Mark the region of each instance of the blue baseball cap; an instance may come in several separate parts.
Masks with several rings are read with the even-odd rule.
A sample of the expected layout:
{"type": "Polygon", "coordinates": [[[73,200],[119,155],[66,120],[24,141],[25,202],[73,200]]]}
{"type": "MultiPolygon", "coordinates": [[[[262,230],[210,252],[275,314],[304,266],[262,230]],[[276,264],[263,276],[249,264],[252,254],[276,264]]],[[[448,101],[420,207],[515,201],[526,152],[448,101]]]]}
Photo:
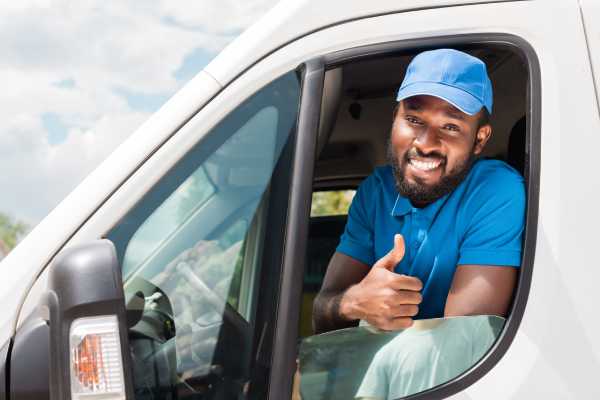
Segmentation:
{"type": "Polygon", "coordinates": [[[397,94],[397,101],[418,95],[428,95],[440,98],[448,102],[466,114],[473,115],[480,111],[484,106],[492,114],[493,95],[491,82],[488,76],[485,63],[479,59],[463,52],[452,49],[438,49],[423,52],[414,57],[407,69],[406,74],[397,94]]]}

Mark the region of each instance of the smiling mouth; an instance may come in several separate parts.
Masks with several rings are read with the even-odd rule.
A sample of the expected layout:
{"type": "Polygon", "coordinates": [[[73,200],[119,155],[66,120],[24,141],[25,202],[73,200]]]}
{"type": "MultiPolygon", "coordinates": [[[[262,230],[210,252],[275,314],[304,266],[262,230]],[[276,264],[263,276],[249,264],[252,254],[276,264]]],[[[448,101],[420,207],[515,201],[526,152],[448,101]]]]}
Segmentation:
{"type": "Polygon", "coordinates": [[[412,158],[407,162],[412,166],[412,167],[418,170],[426,172],[431,171],[437,168],[442,164],[442,160],[437,160],[429,161],[419,160],[412,158]]]}

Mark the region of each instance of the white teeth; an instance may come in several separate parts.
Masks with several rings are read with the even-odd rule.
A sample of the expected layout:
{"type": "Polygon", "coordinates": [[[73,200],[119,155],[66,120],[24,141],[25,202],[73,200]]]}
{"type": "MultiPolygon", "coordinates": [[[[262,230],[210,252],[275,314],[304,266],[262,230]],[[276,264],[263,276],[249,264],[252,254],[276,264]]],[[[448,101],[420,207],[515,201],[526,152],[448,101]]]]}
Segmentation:
{"type": "Polygon", "coordinates": [[[440,165],[441,161],[430,162],[420,161],[415,159],[411,159],[410,161],[411,165],[412,165],[418,169],[425,171],[428,171],[436,168],[440,165]]]}

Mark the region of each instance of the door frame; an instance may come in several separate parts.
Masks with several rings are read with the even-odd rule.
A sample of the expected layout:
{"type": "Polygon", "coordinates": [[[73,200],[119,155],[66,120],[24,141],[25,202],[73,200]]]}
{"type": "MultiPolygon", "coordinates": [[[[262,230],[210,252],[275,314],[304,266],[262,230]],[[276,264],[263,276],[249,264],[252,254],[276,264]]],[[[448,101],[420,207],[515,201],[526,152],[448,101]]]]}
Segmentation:
{"type": "Polygon", "coordinates": [[[274,335],[273,352],[269,383],[269,399],[290,399],[296,360],[297,339],[300,313],[302,286],[308,233],[310,210],[317,138],[316,134],[319,124],[325,70],[322,58],[317,58],[305,63],[301,92],[300,109],[298,119],[297,138],[292,170],[292,183],[284,243],[283,263],[274,335]]]}
{"type": "Polygon", "coordinates": [[[338,51],[307,61],[302,91],[296,151],[294,158],[292,182],[279,297],[278,302],[269,389],[269,399],[291,399],[293,378],[296,365],[300,308],[314,171],[315,153],[324,75],[325,70],[359,60],[396,54],[407,50],[426,49],[469,44],[500,44],[512,47],[528,68],[526,146],[525,168],[524,173],[527,198],[526,209],[526,219],[521,266],[512,306],[504,327],[495,343],[482,359],[468,370],[450,381],[425,391],[406,397],[410,399],[427,400],[447,397],[462,391],[488,373],[499,361],[509,348],[518,331],[526,306],[531,285],[536,244],[539,201],[541,150],[541,81],[539,60],[531,44],[519,36],[503,33],[476,33],[411,39],[362,46],[338,51]]]}

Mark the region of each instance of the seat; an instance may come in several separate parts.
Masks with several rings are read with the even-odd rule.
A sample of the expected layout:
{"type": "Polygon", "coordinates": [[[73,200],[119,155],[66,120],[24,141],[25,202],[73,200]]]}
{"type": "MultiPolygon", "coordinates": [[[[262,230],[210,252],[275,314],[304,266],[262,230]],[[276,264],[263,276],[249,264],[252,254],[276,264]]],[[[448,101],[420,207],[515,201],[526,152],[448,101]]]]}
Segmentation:
{"type": "Polygon", "coordinates": [[[509,138],[507,153],[507,162],[514,168],[524,176],[524,172],[526,153],[526,117],[524,116],[516,122],[511,131],[509,138]]]}
{"type": "Polygon", "coordinates": [[[334,253],[345,227],[347,215],[330,216],[312,217],[310,220],[303,288],[302,307],[300,321],[300,336],[304,337],[312,334],[312,305],[315,297],[321,287],[329,261],[334,253]]]}

